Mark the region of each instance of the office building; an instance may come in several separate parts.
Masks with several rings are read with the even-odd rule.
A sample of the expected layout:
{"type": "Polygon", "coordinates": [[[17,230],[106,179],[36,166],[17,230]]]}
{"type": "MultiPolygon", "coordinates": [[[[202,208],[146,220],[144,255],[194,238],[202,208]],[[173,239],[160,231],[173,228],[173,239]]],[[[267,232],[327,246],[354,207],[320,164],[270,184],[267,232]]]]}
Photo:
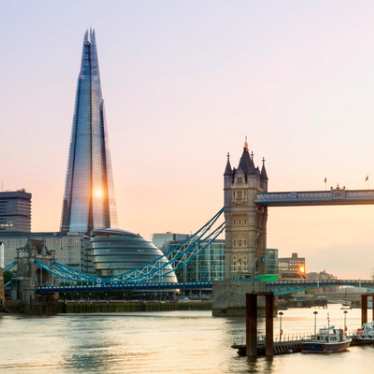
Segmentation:
{"type": "Polygon", "coordinates": [[[84,235],[77,233],[45,232],[31,232],[27,233],[17,232],[0,232],[0,245],[2,242],[4,250],[4,262],[6,266],[17,257],[17,249],[24,247],[29,239],[43,240],[48,249],[55,251],[56,260],[78,270],[81,268],[81,248],[82,246],[81,241],[84,235]]]}
{"type": "Polygon", "coordinates": [[[75,103],[75,110],[74,114],[64,198],[61,225],[61,232],[75,232],[86,233],[96,228],[108,228],[116,225],[116,215],[112,179],[112,174],[104,107],[104,102],[102,94],[95,36],[95,32],[91,30],[84,35],[82,58],[75,103]]]}
{"type": "MultiPolygon", "coordinates": [[[[224,270],[224,240],[217,239],[209,243],[200,240],[193,244],[195,246],[194,251],[196,255],[192,256],[189,261],[183,264],[175,270],[176,275],[179,282],[212,281],[216,281],[223,280],[224,270]]],[[[172,258],[176,252],[180,250],[183,245],[186,245],[186,241],[190,236],[187,234],[176,234],[168,232],[163,234],[158,233],[153,235],[154,244],[162,242],[164,243],[161,247],[162,250],[168,258],[172,258]]]]}
{"type": "Polygon", "coordinates": [[[165,232],[167,233],[154,233],[152,236],[152,242],[155,246],[163,251],[165,247],[165,246],[171,242],[176,241],[178,242],[186,240],[190,237],[189,236],[188,234],[181,234],[169,232],[165,232]]]}
{"type": "Polygon", "coordinates": [[[279,272],[278,253],[278,249],[272,248],[267,248],[265,252],[265,273],[268,274],[278,274],[279,272]]]}
{"type": "Polygon", "coordinates": [[[0,232],[4,231],[11,232],[31,232],[31,199],[32,195],[24,190],[19,190],[17,191],[6,191],[0,192],[0,232]]]}
{"type": "Polygon", "coordinates": [[[279,273],[282,279],[294,279],[305,278],[306,274],[306,269],[305,258],[299,256],[295,251],[291,256],[292,257],[279,258],[278,262],[279,266],[279,273]]]}

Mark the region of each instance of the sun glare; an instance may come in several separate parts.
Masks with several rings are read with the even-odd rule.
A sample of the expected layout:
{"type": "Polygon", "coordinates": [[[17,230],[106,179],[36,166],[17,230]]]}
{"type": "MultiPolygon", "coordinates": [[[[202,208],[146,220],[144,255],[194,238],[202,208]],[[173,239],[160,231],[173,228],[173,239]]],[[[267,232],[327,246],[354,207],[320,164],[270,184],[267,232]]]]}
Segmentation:
{"type": "Polygon", "coordinates": [[[103,198],[104,194],[104,192],[102,188],[101,187],[98,187],[94,188],[93,194],[95,198],[99,199],[103,198]]]}

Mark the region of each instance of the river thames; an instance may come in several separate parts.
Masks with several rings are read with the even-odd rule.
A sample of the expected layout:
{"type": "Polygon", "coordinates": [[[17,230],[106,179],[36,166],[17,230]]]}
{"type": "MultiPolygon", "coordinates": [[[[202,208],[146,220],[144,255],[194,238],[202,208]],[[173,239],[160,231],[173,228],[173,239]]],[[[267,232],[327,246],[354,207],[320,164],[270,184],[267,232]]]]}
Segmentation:
{"type": "MultiPolygon", "coordinates": [[[[243,319],[213,318],[209,311],[179,311],[171,312],[100,314],[69,314],[43,318],[28,318],[6,315],[0,316],[0,373],[31,373],[35,374],[64,373],[230,373],[271,373],[275,374],[310,373],[372,373],[374,366],[374,347],[352,347],[348,352],[332,355],[306,355],[300,353],[275,357],[271,362],[262,357],[255,362],[248,362],[246,358],[240,358],[230,347],[234,339],[240,338],[244,332],[244,323],[243,319]]],[[[343,312],[340,305],[329,305],[329,309],[289,309],[284,312],[283,323],[285,336],[313,331],[313,310],[318,310],[318,327],[326,325],[328,311],[332,324],[343,328],[343,312]]],[[[360,325],[360,310],[354,309],[348,312],[348,328],[353,330],[360,325]]],[[[279,318],[275,322],[276,334],[279,334],[279,318]]]]}

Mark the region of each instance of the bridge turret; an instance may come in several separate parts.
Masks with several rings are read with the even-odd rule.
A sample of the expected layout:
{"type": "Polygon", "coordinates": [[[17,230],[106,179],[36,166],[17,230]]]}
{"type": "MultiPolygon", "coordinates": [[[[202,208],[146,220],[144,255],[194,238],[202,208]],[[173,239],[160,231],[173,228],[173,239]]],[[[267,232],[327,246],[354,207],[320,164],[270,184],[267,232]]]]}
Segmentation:
{"type": "Polygon", "coordinates": [[[226,206],[229,202],[229,190],[232,183],[233,177],[235,173],[235,167],[233,170],[230,163],[230,155],[228,152],[227,156],[227,160],[225,169],[224,174],[224,206],[226,206]]]}
{"type": "Polygon", "coordinates": [[[262,166],[260,174],[261,187],[266,193],[268,190],[268,177],[265,165],[265,158],[263,158],[262,161],[262,166]]]}
{"type": "Polygon", "coordinates": [[[231,171],[231,176],[225,172],[224,181],[224,200],[226,229],[225,252],[225,278],[229,279],[238,274],[251,274],[263,272],[263,260],[266,244],[266,225],[267,213],[266,208],[260,207],[259,209],[255,203],[258,192],[263,192],[267,190],[267,178],[265,183],[266,170],[261,177],[261,172],[254,162],[253,152],[249,152],[248,144],[246,138],[243,150],[239,163],[238,168],[231,171]]]}

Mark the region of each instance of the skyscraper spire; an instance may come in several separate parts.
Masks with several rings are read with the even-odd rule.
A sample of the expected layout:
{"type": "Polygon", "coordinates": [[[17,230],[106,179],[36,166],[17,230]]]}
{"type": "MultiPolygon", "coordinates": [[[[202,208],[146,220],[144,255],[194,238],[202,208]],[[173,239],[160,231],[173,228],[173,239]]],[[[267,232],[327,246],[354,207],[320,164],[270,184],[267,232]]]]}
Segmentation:
{"type": "Polygon", "coordinates": [[[110,158],[106,128],[104,105],[101,88],[95,36],[94,29],[85,31],[83,43],[82,59],[77,89],[67,172],[61,224],[61,231],[82,232],[88,232],[95,228],[110,227],[115,223],[116,217],[110,158]]]}

